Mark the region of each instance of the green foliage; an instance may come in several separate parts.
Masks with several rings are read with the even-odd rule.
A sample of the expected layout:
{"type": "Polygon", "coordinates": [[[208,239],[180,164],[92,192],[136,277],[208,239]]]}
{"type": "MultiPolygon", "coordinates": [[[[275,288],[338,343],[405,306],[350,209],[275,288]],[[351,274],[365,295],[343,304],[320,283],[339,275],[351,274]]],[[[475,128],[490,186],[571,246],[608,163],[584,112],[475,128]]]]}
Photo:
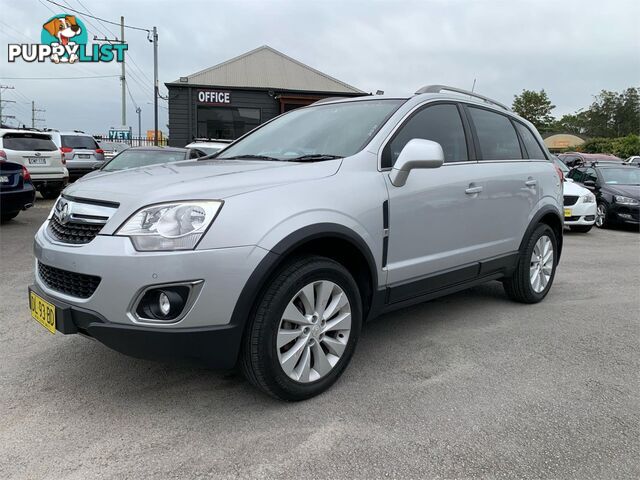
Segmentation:
{"type": "Polygon", "coordinates": [[[547,131],[552,124],[554,119],[551,115],[551,110],[555,108],[549,99],[544,89],[538,92],[524,89],[520,95],[515,95],[512,108],[517,114],[531,122],[539,131],[547,131]]]}
{"type": "Polygon", "coordinates": [[[612,154],[624,159],[630,156],[636,155],[640,155],[640,135],[631,134],[623,137],[613,138],[596,137],[591,139],[579,147],[578,150],[587,153],[601,153],[612,154]]]}

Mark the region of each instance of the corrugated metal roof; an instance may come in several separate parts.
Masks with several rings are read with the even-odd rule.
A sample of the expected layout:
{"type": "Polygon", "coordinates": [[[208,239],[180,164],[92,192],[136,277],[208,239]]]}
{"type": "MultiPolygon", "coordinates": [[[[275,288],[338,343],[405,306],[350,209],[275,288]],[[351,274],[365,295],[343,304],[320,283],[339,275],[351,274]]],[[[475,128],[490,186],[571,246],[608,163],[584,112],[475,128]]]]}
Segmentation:
{"type": "Polygon", "coordinates": [[[240,87],[267,88],[302,91],[348,93],[365,93],[358,89],[310,67],[270,47],[265,45],[222,63],[188,76],[188,82],[175,81],[170,83],[181,84],[208,85],[222,87],[240,87]]]}

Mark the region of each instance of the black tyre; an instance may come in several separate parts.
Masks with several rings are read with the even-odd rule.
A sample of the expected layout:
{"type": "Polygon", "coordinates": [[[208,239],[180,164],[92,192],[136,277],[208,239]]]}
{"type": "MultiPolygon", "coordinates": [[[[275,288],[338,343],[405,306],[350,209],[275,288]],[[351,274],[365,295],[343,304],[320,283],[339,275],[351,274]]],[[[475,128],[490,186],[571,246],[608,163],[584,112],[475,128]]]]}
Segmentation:
{"type": "Polygon", "coordinates": [[[570,226],[570,230],[575,232],[582,233],[587,233],[592,229],[593,225],[572,225],[574,226],[570,226]]]}
{"type": "Polygon", "coordinates": [[[0,223],[4,223],[9,221],[14,218],[19,214],[19,211],[15,212],[9,213],[4,213],[0,214],[0,223]]]}
{"type": "Polygon", "coordinates": [[[325,391],[339,378],[351,359],[359,336],[362,320],[362,307],[358,287],[349,271],[340,264],[326,257],[311,256],[294,259],[282,267],[274,276],[258,301],[244,337],[240,361],[241,370],[250,382],[271,396],[288,401],[297,401],[310,398],[325,391]]]}
{"type": "Polygon", "coordinates": [[[48,188],[44,188],[40,190],[40,193],[44,199],[57,199],[61,192],[61,189],[56,188],[54,189],[48,188]]]}
{"type": "Polygon", "coordinates": [[[506,293],[511,299],[523,303],[536,303],[542,300],[547,294],[554,280],[558,256],[556,236],[552,228],[545,224],[540,224],[533,232],[520,253],[516,269],[510,278],[505,279],[503,283],[506,293]]]}
{"type": "Polygon", "coordinates": [[[595,225],[599,228],[608,228],[610,225],[610,223],[607,206],[603,203],[599,203],[597,206],[595,225]]]}

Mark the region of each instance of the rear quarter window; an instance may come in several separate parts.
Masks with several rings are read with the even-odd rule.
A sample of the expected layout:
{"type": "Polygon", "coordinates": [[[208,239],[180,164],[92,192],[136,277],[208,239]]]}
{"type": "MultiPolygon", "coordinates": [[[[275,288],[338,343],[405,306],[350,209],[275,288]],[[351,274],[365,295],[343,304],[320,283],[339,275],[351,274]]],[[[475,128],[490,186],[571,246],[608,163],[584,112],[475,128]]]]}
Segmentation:
{"type": "Polygon", "coordinates": [[[9,150],[28,151],[53,151],[58,150],[56,146],[48,135],[43,135],[32,133],[6,133],[2,138],[3,147],[9,150]]]}
{"type": "Polygon", "coordinates": [[[62,135],[61,138],[62,146],[65,147],[75,149],[84,149],[95,150],[99,148],[96,141],[92,137],[88,136],[74,135],[62,135]]]}
{"type": "Polygon", "coordinates": [[[514,122],[522,140],[529,159],[547,159],[543,151],[531,130],[524,125],[518,122],[514,122]]]}

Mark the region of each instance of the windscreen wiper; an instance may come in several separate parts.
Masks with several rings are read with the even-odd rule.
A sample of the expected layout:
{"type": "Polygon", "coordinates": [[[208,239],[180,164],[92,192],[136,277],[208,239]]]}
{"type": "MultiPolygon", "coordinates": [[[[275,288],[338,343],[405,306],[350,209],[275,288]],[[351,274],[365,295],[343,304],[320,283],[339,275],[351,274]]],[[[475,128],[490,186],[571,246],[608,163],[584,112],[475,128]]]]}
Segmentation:
{"type": "Polygon", "coordinates": [[[272,161],[281,161],[283,160],[278,158],[262,155],[236,155],[238,156],[226,157],[217,157],[221,160],[247,159],[265,160],[272,161]]]}
{"type": "Polygon", "coordinates": [[[344,158],[343,156],[330,154],[308,154],[310,155],[305,155],[288,159],[287,161],[297,162],[310,161],[319,161],[339,159],[344,158]]]}

